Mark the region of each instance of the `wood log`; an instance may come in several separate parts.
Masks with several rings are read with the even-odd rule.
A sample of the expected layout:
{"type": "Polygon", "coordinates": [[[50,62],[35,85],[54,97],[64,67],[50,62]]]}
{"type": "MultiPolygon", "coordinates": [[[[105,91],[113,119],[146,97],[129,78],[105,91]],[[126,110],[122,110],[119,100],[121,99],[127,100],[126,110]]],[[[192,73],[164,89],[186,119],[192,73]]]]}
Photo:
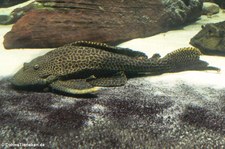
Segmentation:
{"type": "Polygon", "coordinates": [[[163,32],[175,27],[194,20],[199,17],[201,13],[202,3],[201,1],[189,0],[188,3],[181,0],[177,1],[177,0],[166,1],[160,0],[120,0],[109,1],[95,0],[96,1],[88,0],[36,0],[39,5],[38,9],[35,7],[28,12],[13,26],[12,30],[5,35],[4,45],[6,49],[15,48],[50,48],[62,46],[62,45],[79,40],[87,40],[110,43],[114,44],[135,38],[147,37],[158,33],[163,32]]]}

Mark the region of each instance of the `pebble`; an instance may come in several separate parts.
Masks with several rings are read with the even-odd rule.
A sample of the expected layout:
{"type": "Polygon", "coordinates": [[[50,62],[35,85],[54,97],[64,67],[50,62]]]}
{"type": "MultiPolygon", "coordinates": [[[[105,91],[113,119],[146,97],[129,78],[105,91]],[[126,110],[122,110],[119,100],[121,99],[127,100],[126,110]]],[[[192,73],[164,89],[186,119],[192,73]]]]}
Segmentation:
{"type": "Polygon", "coordinates": [[[205,15],[211,15],[219,13],[220,9],[219,5],[216,4],[211,2],[204,2],[203,5],[202,14],[205,15]]]}

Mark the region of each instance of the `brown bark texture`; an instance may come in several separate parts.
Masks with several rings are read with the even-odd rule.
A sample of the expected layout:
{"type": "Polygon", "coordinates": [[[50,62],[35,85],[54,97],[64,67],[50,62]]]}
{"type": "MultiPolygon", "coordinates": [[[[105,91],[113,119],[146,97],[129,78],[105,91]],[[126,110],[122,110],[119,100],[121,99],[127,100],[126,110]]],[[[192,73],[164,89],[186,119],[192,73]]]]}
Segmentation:
{"type": "Polygon", "coordinates": [[[68,43],[80,40],[87,40],[114,44],[135,38],[147,37],[170,29],[188,22],[195,20],[201,15],[202,4],[202,0],[167,0],[169,1],[161,0],[116,0],[112,1],[92,0],[38,0],[34,3],[39,6],[26,12],[24,16],[15,23],[11,31],[6,34],[4,38],[4,45],[6,49],[17,48],[49,48],[58,47],[68,43]]]}

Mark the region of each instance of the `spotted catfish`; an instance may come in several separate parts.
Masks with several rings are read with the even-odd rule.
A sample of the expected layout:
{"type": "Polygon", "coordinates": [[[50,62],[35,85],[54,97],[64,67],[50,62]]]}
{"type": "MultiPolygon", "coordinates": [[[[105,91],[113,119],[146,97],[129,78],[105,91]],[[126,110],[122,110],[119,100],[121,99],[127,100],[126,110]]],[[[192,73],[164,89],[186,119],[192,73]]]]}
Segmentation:
{"type": "Polygon", "coordinates": [[[19,70],[11,79],[12,84],[21,88],[23,87],[28,88],[32,87],[37,88],[50,88],[59,91],[72,94],[82,94],[91,93],[97,91],[102,87],[114,87],[126,84],[127,78],[142,75],[154,75],[169,72],[175,72],[187,70],[220,70],[217,68],[208,66],[208,63],[199,59],[201,53],[197,48],[182,48],[166,55],[165,57],[161,58],[159,54],[155,54],[149,59],[144,53],[125,48],[121,48],[110,46],[106,44],[84,41],[79,41],[77,42],[71,43],[51,51],[42,56],[35,58],[29,63],[25,63],[22,69],[19,70]]]}

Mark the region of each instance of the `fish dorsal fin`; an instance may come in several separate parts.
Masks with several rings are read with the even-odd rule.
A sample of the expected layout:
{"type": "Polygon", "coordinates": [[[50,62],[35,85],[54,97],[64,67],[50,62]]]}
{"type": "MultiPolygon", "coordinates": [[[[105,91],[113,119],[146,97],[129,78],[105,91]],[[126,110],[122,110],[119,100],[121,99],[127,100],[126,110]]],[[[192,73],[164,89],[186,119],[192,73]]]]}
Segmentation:
{"type": "Polygon", "coordinates": [[[68,44],[70,46],[80,46],[91,47],[96,48],[110,52],[124,55],[131,57],[142,57],[147,58],[147,55],[145,53],[137,51],[134,51],[128,48],[122,48],[108,45],[108,44],[96,42],[86,41],[78,41],[68,44]]]}

